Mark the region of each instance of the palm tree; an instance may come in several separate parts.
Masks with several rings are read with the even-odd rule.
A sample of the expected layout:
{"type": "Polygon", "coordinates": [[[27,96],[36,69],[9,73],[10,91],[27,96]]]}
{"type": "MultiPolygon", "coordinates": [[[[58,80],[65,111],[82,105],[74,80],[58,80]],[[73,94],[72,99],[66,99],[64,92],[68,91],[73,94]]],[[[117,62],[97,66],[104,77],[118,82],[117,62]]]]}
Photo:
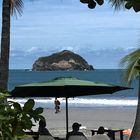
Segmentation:
{"type": "Polygon", "coordinates": [[[132,80],[138,79],[139,83],[138,96],[138,102],[136,116],[135,122],[133,128],[132,133],[130,137],[130,140],[140,140],[140,133],[139,135],[140,129],[140,49],[137,49],[137,50],[127,55],[123,58],[122,57],[121,63],[124,67],[125,69],[124,76],[124,80],[128,83],[130,84],[132,80]]]}
{"type": "Polygon", "coordinates": [[[8,82],[9,65],[9,58],[10,42],[10,13],[11,15],[16,14],[16,10],[20,15],[22,12],[23,3],[22,0],[3,0],[3,4],[1,5],[3,5],[2,14],[2,25],[1,42],[1,46],[0,63],[0,88],[4,90],[7,90],[8,82]]]}

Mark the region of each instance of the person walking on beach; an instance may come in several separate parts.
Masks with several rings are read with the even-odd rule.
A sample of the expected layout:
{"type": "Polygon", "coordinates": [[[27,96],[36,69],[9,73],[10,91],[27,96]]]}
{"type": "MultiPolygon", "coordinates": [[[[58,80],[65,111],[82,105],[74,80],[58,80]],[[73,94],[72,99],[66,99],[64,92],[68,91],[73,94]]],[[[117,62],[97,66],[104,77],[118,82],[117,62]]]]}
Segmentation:
{"type": "Polygon", "coordinates": [[[60,102],[56,97],[54,102],[55,106],[55,111],[56,109],[55,113],[61,112],[60,111],[60,102]]]}
{"type": "Polygon", "coordinates": [[[79,132],[79,129],[80,127],[82,125],[76,122],[74,123],[73,123],[72,127],[72,131],[67,133],[66,138],[66,140],[68,140],[69,137],[75,135],[77,135],[84,136],[86,140],[88,140],[85,135],[81,132],[79,132]]]}

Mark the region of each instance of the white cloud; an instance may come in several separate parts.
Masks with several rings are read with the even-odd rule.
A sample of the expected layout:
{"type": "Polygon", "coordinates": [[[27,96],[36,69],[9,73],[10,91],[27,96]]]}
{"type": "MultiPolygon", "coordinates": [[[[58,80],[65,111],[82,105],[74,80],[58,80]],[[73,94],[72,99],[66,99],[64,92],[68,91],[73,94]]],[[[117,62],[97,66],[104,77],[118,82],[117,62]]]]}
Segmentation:
{"type": "MultiPolygon", "coordinates": [[[[132,11],[126,10],[124,11],[114,12],[114,9],[110,8],[110,5],[104,4],[102,7],[98,6],[92,10],[85,5],[79,2],[79,0],[42,0],[31,2],[25,0],[24,3],[25,3],[23,16],[18,18],[18,20],[12,17],[11,36],[11,62],[12,67],[17,66],[15,63],[13,65],[13,60],[18,63],[19,62],[15,60],[22,59],[23,64],[27,61],[29,67],[31,67],[31,63],[40,56],[43,56],[66,49],[76,52],[80,54],[84,54],[84,57],[88,59],[88,61],[94,64],[98,67],[112,67],[117,63],[114,57],[112,63],[106,63],[109,66],[103,66],[102,62],[103,60],[106,62],[114,55],[118,61],[119,57],[134,48],[139,37],[140,20],[139,15],[132,11]],[[95,53],[93,56],[90,54],[95,53]],[[110,52],[111,56],[108,52],[110,52]],[[91,58],[88,57],[91,56],[91,58]]],[[[22,68],[24,67],[20,64],[22,68]]]]}
{"type": "MultiPolygon", "coordinates": [[[[110,49],[94,50],[82,49],[77,51],[75,50],[72,51],[82,56],[89,64],[93,65],[95,69],[99,69],[106,68],[106,69],[113,68],[120,68],[119,65],[120,59],[129,53],[133,51],[138,48],[125,49],[123,48],[116,48],[118,49],[113,48],[115,49],[110,49]]],[[[32,68],[32,65],[36,59],[37,60],[39,57],[51,55],[53,53],[59,52],[61,50],[53,50],[53,49],[50,51],[40,51],[39,49],[35,51],[29,54],[29,53],[24,50],[25,51],[18,50],[20,51],[16,50],[11,51],[10,68],[28,68],[32,68]],[[22,57],[25,56],[27,57],[22,57]],[[23,62],[25,63],[20,63],[23,62]],[[17,63],[18,65],[15,64],[17,63]],[[25,66],[26,64],[26,67],[25,66]]]]}

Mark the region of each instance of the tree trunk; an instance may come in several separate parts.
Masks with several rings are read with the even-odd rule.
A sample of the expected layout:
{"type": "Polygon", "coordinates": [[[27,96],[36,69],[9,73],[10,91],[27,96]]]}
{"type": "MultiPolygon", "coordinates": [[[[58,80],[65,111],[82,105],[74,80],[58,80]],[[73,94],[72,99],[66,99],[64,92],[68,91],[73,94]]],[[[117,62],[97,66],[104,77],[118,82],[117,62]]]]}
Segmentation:
{"type": "Polygon", "coordinates": [[[3,0],[2,18],[2,27],[1,42],[1,50],[0,65],[0,89],[7,90],[8,86],[8,81],[9,65],[9,58],[10,42],[10,0],[3,0]]]}
{"type": "Polygon", "coordinates": [[[130,135],[130,140],[140,140],[140,75],[139,77],[139,84],[138,97],[138,103],[137,108],[136,117],[134,125],[131,136],[130,135]]]}

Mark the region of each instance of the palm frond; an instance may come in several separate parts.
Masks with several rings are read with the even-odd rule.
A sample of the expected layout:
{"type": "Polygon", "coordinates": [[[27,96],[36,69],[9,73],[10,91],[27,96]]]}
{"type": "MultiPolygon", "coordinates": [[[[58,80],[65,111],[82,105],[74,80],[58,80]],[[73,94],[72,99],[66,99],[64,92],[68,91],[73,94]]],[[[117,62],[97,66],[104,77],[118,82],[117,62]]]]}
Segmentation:
{"type": "Polygon", "coordinates": [[[111,3],[111,6],[115,8],[115,10],[120,10],[120,9],[125,7],[124,4],[125,3],[124,0],[109,0],[109,3],[111,3]]]}
{"type": "Polygon", "coordinates": [[[125,70],[124,77],[124,81],[128,83],[132,83],[130,82],[135,79],[139,76],[139,71],[134,67],[137,65],[137,61],[133,61],[133,62],[129,64],[125,70]]]}
{"type": "Polygon", "coordinates": [[[139,64],[140,58],[140,49],[137,49],[137,50],[127,55],[123,58],[122,58],[120,63],[123,68],[125,69],[124,72],[123,78],[125,82],[129,83],[130,84],[132,80],[136,79],[139,75],[139,71],[140,73],[139,69],[136,68],[136,66],[140,66],[140,62],[139,64]]]}
{"type": "Polygon", "coordinates": [[[22,15],[23,11],[22,12],[23,8],[23,0],[11,0],[11,10],[10,8],[11,12],[11,15],[16,15],[17,17],[17,13],[20,15],[22,15]]]}
{"type": "Polygon", "coordinates": [[[120,64],[124,65],[125,62],[126,64],[131,61],[132,63],[132,61],[136,61],[140,56],[140,49],[138,49],[136,50],[131,53],[127,55],[123,58],[121,60],[120,64]]]}

